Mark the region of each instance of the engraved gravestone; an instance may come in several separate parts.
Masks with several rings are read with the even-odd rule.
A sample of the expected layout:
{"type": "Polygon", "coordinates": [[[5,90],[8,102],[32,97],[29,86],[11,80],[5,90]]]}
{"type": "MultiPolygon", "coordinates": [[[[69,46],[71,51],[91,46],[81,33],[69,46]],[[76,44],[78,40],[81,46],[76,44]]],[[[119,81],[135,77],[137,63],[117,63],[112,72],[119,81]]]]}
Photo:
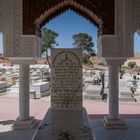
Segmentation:
{"type": "Polygon", "coordinates": [[[71,109],[69,110],[78,109],[82,109],[82,53],[81,49],[52,49],[51,52],[51,105],[52,109],[65,110],[71,109]]]}

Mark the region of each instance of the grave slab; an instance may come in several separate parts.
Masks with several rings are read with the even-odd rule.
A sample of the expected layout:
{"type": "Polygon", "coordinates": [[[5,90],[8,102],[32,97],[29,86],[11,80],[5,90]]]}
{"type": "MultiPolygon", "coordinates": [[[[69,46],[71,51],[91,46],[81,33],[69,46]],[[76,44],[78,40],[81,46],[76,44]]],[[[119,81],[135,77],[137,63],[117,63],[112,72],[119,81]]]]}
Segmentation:
{"type": "Polygon", "coordinates": [[[93,134],[92,135],[91,127],[89,123],[88,116],[86,111],[84,108],[81,110],[67,110],[69,111],[63,110],[52,110],[51,107],[45,116],[38,130],[34,136],[32,140],[46,140],[47,137],[47,140],[95,140],[95,138],[93,134]]]}

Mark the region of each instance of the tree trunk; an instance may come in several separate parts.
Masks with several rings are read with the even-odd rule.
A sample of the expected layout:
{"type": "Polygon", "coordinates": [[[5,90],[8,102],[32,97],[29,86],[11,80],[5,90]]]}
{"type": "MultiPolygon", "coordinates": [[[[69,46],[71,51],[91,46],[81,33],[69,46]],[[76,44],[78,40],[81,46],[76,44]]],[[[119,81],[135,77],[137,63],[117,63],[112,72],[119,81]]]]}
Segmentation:
{"type": "Polygon", "coordinates": [[[46,45],[46,59],[49,66],[50,68],[50,63],[48,55],[48,49],[46,45]]]}

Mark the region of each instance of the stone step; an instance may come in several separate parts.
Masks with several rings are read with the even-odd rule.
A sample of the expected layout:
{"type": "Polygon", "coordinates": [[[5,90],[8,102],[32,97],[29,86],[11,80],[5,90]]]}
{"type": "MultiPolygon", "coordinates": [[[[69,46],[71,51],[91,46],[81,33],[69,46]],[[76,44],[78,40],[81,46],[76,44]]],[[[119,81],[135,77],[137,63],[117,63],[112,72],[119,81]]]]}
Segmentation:
{"type": "Polygon", "coordinates": [[[133,93],[131,92],[120,92],[120,95],[133,95],[133,93]]]}
{"type": "Polygon", "coordinates": [[[87,99],[102,100],[102,96],[98,95],[99,96],[93,95],[84,95],[84,98],[87,99]]]}
{"type": "Polygon", "coordinates": [[[136,98],[132,97],[119,97],[119,101],[132,101],[136,102],[137,101],[136,98]]]}
{"type": "Polygon", "coordinates": [[[120,97],[125,98],[133,98],[135,96],[131,95],[120,95],[120,97]]]}
{"type": "Polygon", "coordinates": [[[100,95],[100,94],[99,90],[98,92],[90,91],[85,91],[85,94],[90,95],[100,95]]]}
{"type": "Polygon", "coordinates": [[[99,95],[93,95],[95,94],[91,95],[85,94],[83,97],[86,99],[98,100],[102,101],[100,100],[107,100],[107,94],[101,95],[97,94],[99,95]]]}

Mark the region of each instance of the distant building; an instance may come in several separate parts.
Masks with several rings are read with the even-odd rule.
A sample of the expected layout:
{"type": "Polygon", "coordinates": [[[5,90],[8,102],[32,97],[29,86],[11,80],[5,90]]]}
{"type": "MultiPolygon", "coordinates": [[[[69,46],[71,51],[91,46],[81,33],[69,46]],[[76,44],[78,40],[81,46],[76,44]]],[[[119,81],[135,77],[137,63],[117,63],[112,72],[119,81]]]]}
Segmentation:
{"type": "Polygon", "coordinates": [[[95,64],[102,64],[106,65],[106,62],[104,58],[95,56],[93,57],[91,57],[90,60],[91,61],[95,64]]]}
{"type": "Polygon", "coordinates": [[[4,58],[3,56],[4,55],[0,53],[0,64],[3,66],[12,66],[14,64],[9,60],[4,58]]]}

